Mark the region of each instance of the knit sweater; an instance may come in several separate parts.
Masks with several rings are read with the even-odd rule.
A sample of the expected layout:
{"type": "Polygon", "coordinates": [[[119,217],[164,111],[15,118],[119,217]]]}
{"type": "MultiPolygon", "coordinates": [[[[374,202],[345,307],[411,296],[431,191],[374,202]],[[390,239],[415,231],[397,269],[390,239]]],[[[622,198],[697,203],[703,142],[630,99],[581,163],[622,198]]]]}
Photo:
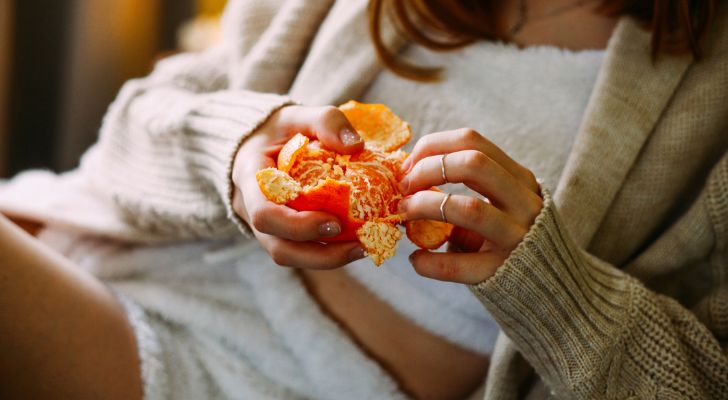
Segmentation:
{"type": "MultiPolygon", "coordinates": [[[[649,57],[649,34],[630,18],[621,19],[608,45],[604,63],[566,167],[553,196],[544,192],[544,207],[525,238],[491,279],[469,287],[502,327],[486,383],[486,398],[515,399],[532,371],[560,398],[727,398],[728,383],[728,197],[728,7],[721,2],[701,62],[686,55],[664,55],[655,63],[649,57]]],[[[230,209],[232,158],[240,144],[271,113],[294,100],[307,104],[334,104],[360,96],[380,69],[368,40],[364,0],[284,0],[274,1],[232,0],[225,15],[225,44],[205,53],[180,55],[160,63],[149,77],[128,83],[108,112],[99,141],[84,159],[79,173],[97,211],[107,210],[103,224],[72,204],[11,203],[0,195],[0,210],[50,220],[68,227],[139,241],[228,236],[246,228],[230,209]]]]}
{"type": "MultiPolygon", "coordinates": [[[[554,189],[564,167],[603,59],[603,51],[590,50],[575,52],[548,46],[521,48],[511,44],[479,42],[462,49],[445,53],[434,53],[411,45],[403,55],[417,64],[441,65],[445,71],[442,81],[426,85],[400,77],[386,70],[379,74],[363,95],[362,100],[368,103],[384,103],[394,111],[405,110],[414,136],[403,149],[410,152],[417,141],[427,134],[464,126],[470,126],[538,176],[544,187],[554,189]]],[[[422,277],[411,266],[408,257],[417,247],[405,239],[399,242],[396,254],[379,268],[370,268],[371,260],[365,259],[344,266],[345,271],[402,314],[423,328],[472,351],[487,355],[491,355],[499,327],[465,285],[422,277]]],[[[449,193],[481,197],[464,185],[450,184],[441,188],[449,193]]]]}

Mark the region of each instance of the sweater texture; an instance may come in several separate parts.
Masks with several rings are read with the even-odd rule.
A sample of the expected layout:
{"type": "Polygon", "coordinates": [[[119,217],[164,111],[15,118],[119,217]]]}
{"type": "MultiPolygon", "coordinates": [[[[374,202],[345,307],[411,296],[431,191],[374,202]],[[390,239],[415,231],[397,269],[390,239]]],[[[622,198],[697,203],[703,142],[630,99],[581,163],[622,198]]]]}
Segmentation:
{"type": "MultiPolygon", "coordinates": [[[[500,43],[480,42],[457,51],[436,54],[412,45],[403,55],[419,64],[443,66],[446,74],[442,81],[426,85],[399,77],[390,71],[382,71],[363,95],[362,101],[369,103],[384,103],[398,114],[406,115],[414,136],[403,149],[410,152],[418,140],[430,133],[468,126],[479,132],[540,178],[544,187],[555,188],[568,156],[603,60],[603,51],[586,51],[574,52],[550,46],[526,48],[500,43]]],[[[344,269],[375,294],[421,327],[467,349],[486,355],[491,355],[499,329],[494,320],[464,285],[430,279],[418,275],[407,258],[417,247],[404,237],[398,245],[396,255],[378,268],[371,268],[371,261],[364,259],[350,264],[344,269]]],[[[442,186],[445,192],[483,197],[463,184],[442,186]]]]}

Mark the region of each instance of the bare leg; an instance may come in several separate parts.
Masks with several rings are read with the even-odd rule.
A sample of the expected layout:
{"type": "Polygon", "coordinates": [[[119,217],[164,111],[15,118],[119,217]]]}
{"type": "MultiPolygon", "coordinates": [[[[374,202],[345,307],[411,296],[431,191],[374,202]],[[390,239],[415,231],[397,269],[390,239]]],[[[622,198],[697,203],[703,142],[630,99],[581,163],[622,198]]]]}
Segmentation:
{"type": "Polygon", "coordinates": [[[140,399],[142,395],[141,375],[133,331],[122,308],[105,286],[93,277],[47,247],[0,215],[0,398],[109,399],[140,399]]]}

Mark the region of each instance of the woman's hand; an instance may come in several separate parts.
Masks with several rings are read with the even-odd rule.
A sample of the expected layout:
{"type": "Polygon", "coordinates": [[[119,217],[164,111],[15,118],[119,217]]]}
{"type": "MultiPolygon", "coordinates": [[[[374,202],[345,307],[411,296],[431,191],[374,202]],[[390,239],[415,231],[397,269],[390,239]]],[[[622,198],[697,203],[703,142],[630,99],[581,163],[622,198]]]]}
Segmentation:
{"type": "Polygon", "coordinates": [[[347,242],[324,244],[315,241],[322,238],[335,236],[340,233],[341,227],[337,218],[327,213],[306,211],[302,212],[268,201],[260,190],[255,177],[258,170],[276,165],[275,157],[289,137],[299,132],[318,139],[328,147],[342,154],[350,154],[362,150],[363,142],[341,111],[335,107],[318,107],[288,106],[279,110],[246,141],[237,154],[233,168],[232,178],[236,188],[233,200],[233,208],[240,217],[249,224],[255,236],[277,264],[284,266],[319,269],[336,268],[363,257],[364,251],[357,242],[347,242]]]}
{"type": "Polygon", "coordinates": [[[442,173],[442,156],[445,155],[445,169],[447,182],[464,184],[487,199],[453,194],[445,204],[444,212],[448,221],[456,226],[450,244],[456,252],[438,253],[419,250],[410,255],[410,259],[416,271],[421,275],[435,279],[470,284],[479,283],[489,278],[523,239],[543,206],[539,185],[532,172],[514,161],[496,146],[471,128],[430,134],[419,140],[411,154],[402,167],[407,172],[401,183],[401,189],[404,194],[413,194],[401,201],[400,210],[406,220],[421,219],[442,220],[440,209],[446,194],[424,189],[446,183],[442,173]]]}

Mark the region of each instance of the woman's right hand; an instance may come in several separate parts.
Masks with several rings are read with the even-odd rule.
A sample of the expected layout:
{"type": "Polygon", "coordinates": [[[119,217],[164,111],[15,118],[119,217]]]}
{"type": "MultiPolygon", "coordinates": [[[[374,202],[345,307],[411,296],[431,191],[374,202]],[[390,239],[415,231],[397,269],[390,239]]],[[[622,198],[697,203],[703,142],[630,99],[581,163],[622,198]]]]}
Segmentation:
{"type": "Polygon", "coordinates": [[[322,212],[304,211],[300,212],[283,205],[276,204],[268,200],[260,190],[255,175],[258,170],[269,167],[275,167],[277,154],[288,139],[298,132],[317,139],[327,147],[341,154],[350,154],[363,149],[363,142],[339,108],[331,106],[322,107],[288,106],[277,111],[259,128],[246,141],[237,153],[233,167],[232,177],[235,187],[233,209],[251,228],[255,236],[278,265],[299,268],[324,269],[336,268],[363,257],[365,252],[357,242],[342,242],[325,244],[317,241],[323,238],[335,236],[341,231],[341,224],[335,216],[322,212]]]}

